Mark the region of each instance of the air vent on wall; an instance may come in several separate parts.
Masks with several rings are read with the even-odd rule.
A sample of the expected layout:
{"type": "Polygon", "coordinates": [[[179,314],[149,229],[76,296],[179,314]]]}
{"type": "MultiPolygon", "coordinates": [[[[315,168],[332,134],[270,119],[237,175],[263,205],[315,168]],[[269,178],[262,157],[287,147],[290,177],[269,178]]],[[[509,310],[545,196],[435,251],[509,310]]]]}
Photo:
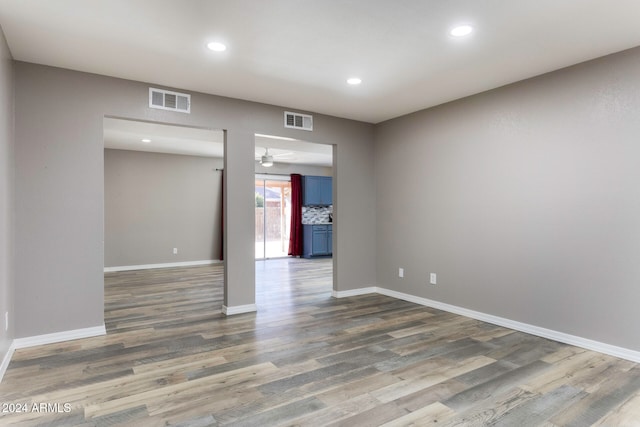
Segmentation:
{"type": "Polygon", "coordinates": [[[161,109],[186,113],[190,113],[190,95],[176,92],[153,88],[149,88],[149,107],[152,108],[161,109]]]}
{"type": "Polygon", "coordinates": [[[287,128],[292,128],[310,131],[314,130],[313,129],[313,117],[310,115],[288,112],[284,111],[284,126],[287,128]]]}

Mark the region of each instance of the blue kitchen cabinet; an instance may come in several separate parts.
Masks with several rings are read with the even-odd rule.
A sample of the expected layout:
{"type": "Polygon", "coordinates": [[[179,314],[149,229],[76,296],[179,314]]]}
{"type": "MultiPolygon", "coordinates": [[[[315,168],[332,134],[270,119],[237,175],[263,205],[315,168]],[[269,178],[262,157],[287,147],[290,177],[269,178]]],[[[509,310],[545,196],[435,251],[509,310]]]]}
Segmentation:
{"type": "Polygon", "coordinates": [[[332,177],[318,176],[304,176],[302,180],[303,200],[303,206],[327,206],[332,205],[332,177]]]}
{"type": "Polygon", "coordinates": [[[332,225],[328,224],[315,224],[313,225],[303,225],[303,258],[309,258],[319,256],[332,256],[332,225]]]}

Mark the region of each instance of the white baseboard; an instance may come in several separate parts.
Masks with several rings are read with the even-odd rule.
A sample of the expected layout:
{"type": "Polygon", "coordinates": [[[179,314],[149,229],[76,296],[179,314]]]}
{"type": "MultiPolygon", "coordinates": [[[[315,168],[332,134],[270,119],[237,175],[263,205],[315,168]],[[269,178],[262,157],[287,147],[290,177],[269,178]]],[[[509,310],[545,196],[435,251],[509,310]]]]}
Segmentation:
{"type": "Polygon", "coordinates": [[[366,288],[361,288],[349,290],[341,291],[332,290],[332,296],[336,298],[342,298],[361,295],[367,294],[376,293],[376,287],[364,287],[366,288]]]}
{"type": "Polygon", "coordinates": [[[256,312],[257,308],[256,304],[246,304],[248,305],[231,306],[227,306],[223,305],[222,310],[223,314],[228,315],[232,315],[252,312],[256,312]]]}
{"type": "Polygon", "coordinates": [[[7,352],[4,357],[1,364],[0,365],[0,382],[1,384],[4,374],[5,374],[11,360],[13,354],[15,350],[15,345],[13,340],[12,340],[7,352]]]}
{"type": "Polygon", "coordinates": [[[102,326],[79,329],[41,335],[22,338],[15,338],[13,344],[15,349],[27,348],[39,345],[49,344],[78,339],[106,335],[106,329],[104,323],[102,326]]]}
{"type": "Polygon", "coordinates": [[[334,291],[334,296],[341,297],[371,293],[376,293],[411,302],[421,305],[449,312],[482,321],[515,330],[523,332],[605,354],[640,363],[640,352],[633,350],[573,335],[528,324],[448,304],[380,287],[367,287],[346,291],[334,291]]]}
{"type": "Polygon", "coordinates": [[[153,264],[137,265],[119,266],[111,267],[104,267],[104,273],[108,272],[129,271],[134,270],[153,269],[160,268],[183,267],[204,265],[208,265],[221,263],[224,261],[218,260],[202,260],[198,261],[191,261],[168,263],[153,264]]]}

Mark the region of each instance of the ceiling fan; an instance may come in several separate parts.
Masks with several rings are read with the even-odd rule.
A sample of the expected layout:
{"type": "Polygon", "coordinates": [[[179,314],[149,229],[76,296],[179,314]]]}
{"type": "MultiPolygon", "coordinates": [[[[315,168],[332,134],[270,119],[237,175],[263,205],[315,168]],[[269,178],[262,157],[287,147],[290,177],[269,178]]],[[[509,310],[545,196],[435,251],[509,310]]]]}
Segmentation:
{"type": "Polygon", "coordinates": [[[256,158],[263,167],[269,167],[273,166],[274,162],[274,158],[282,158],[293,155],[293,152],[288,152],[271,155],[268,148],[265,148],[264,154],[260,156],[258,153],[256,156],[256,158]]]}

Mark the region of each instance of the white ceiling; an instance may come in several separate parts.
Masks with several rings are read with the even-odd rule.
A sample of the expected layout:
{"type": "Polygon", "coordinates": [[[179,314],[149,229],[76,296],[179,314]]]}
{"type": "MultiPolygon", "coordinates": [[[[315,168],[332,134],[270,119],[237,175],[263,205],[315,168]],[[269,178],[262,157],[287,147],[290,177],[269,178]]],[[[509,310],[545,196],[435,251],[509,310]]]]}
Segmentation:
{"type": "MultiPolygon", "coordinates": [[[[113,118],[104,118],[104,148],[138,151],[223,158],[224,154],[224,132],[220,130],[203,129],[113,118]],[[146,138],[151,142],[142,142],[146,138]]],[[[266,135],[255,135],[255,146],[256,161],[265,153],[265,149],[269,148],[269,154],[274,156],[274,162],[278,163],[299,164],[332,167],[332,146],[307,142],[288,138],[283,138],[266,135]]]]}
{"type": "Polygon", "coordinates": [[[14,59],[147,82],[184,89],[273,104],[374,123],[632,47],[640,45],[640,0],[235,0],[231,1],[213,0],[0,0],[0,21],[14,59]],[[447,31],[458,23],[471,23],[476,31],[465,39],[453,39],[447,31]],[[223,41],[229,48],[223,53],[210,52],[205,46],[212,40],[223,41]],[[345,80],[356,75],[364,81],[358,86],[348,86],[345,80]]]}
{"type": "Polygon", "coordinates": [[[104,118],[104,148],[138,151],[154,152],[171,154],[190,155],[222,158],[224,154],[224,131],[168,125],[163,124],[111,118],[104,118]],[[151,142],[142,142],[146,138],[151,142]]]}

